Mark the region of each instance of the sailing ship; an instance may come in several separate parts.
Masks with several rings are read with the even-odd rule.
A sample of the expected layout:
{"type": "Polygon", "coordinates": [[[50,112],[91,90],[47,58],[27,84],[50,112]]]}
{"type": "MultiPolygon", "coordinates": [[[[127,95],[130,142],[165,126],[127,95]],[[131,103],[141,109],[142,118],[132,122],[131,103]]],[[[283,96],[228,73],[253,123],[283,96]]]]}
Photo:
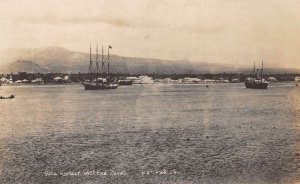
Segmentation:
{"type": "Polygon", "coordinates": [[[257,77],[253,78],[248,78],[245,82],[245,84],[246,88],[257,89],[267,89],[268,83],[268,82],[263,79],[263,60],[262,62],[262,68],[256,70],[255,65],[255,61],[254,64],[253,74],[257,77]],[[259,71],[260,69],[260,73],[259,71]]]}
{"type": "Polygon", "coordinates": [[[82,83],[86,91],[87,90],[94,90],[111,89],[115,89],[119,86],[117,81],[114,79],[109,77],[110,71],[110,66],[109,49],[113,49],[112,48],[111,46],[108,46],[108,52],[107,71],[106,75],[107,74],[105,78],[99,78],[100,73],[101,74],[104,75],[105,73],[105,66],[103,52],[103,48],[102,46],[102,51],[101,70],[100,68],[98,58],[98,44],[97,47],[97,51],[96,55],[95,68],[94,67],[91,54],[91,45],[90,48],[90,61],[89,68],[90,80],[83,82],[82,83]],[[92,78],[95,77],[94,79],[92,78]]]}

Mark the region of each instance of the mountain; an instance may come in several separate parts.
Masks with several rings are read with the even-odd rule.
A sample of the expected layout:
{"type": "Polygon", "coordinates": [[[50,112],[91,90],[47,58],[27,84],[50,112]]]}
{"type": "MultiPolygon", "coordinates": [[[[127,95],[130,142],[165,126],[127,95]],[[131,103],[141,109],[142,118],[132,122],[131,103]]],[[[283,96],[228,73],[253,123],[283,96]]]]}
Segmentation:
{"type": "MultiPolygon", "coordinates": [[[[74,73],[81,72],[87,72],[89,63],[89,53],[78,52],[59,47],[45,47],[47,48],[24,49],[9,49],[0,51],[0,73],[23,72],[70,72],[74,73]]],[[[231,65],[219,64],[192,62],[185,60],[166,60],[146,58],[125,57],[116,55],[110,55],[111,65],[111,71],[115,73],[134,73],[138,74],[155,73],[176,73],[180,74],[185,73],[202,73],[209,72],[213,73],[222,72],[232,72],[251,71],[252,66],[239,66],[239,67],[231,65]]],[[[108,57],[104,54],[105,62],[108,57]]],[[[95,58],[95,54],[93,54],[91,58],[95,58]]]]}
{"type": "Polygon", "coordinates": [[[28,60],[18,60],[8,65],[8,67],[6,69],[7,71],[12,72],[19,72],[24,71],[32,73],[42,72],[46,72],[47,70],[44,68],[43,68],[38,64],[32,61],[28,60]]]}

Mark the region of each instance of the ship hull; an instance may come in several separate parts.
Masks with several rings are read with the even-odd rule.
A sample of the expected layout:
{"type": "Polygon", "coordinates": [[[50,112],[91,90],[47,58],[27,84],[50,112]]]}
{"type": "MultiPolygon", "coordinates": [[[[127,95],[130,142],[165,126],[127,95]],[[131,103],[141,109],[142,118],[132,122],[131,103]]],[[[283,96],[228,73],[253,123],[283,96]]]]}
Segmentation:
{"type": "Polygon", "coordinates": [[[104,90],[111,89],[115,89],[119,86],[116,84],[95,84],[87,83],[83,83],[83,85],[86,91],[87,90],[104,90]]]}
{"type": "Polygon", "coordinates": [[[245,84],[246,88],[255,89],[267,89],[268,83],[264,82],[259,83],[257,82],[245,82],[245,84]]]}

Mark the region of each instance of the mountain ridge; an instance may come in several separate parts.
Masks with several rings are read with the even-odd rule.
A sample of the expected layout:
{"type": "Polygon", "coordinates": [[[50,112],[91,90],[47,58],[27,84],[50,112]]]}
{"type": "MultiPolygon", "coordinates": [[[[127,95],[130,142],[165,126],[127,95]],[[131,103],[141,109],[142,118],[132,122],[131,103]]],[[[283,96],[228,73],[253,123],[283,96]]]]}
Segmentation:
{"type": "MultiPolygon", "coordinates": [[[[90,53],[87,53],[74,51],[61,47],[45,47],[41,48],[36,48],[28,49],[24,48],[1,50],[0,53],[0,73],[23,72],[68,72],[73,73],[80,72],[84,73],[88,71],[90,53]]],[[[185,73],[202,73],[209,72],[207,73],[224,72],[251,72],[253,67],[241,65],[237,66],[229,64],[223,64],[199,62],[193,62],[186,60],[169,60],[149,58],[131,57],[120,56],[114,54],[110,55],[111,65],[111,72],[118,73],[135,73],[139,74],[156,73],[176,73],[180,74],[185,73]]],[[[284,69],[283,72],[291,72],[295,71],[300,72],[300,69],[284,69]]],[[[268,69],[273,71],[280,70],[278,69],[268,69]]],[[[96,54],[92,54],[92,58],[95,58],[96,54]]],[[[104,55],[105,61],[107,60],[107,55],[104,55]]],[[[101,56],[99,56],[100,60],[101,56]]]]}

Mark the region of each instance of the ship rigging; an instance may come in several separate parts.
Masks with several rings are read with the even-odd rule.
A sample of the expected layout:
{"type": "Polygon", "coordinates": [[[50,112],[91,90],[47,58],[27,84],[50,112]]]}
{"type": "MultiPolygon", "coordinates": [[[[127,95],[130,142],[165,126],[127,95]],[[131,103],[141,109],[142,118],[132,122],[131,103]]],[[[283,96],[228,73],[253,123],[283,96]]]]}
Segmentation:
{"type": "Polygon", "coordinates": [[[82,83],[86,91],[87,90],[91,90],[110,89],[116,89],[118,86],[118,84],[116,80],[115,79],[110,77],[110,63],[109,50],[113,48],[109,45],[108,48],[108,54],[107,67],[107,71],[105,71],[105,65],[103,51],[103,45],[102,48],[101,67],[101,70],[100,68],[98,58],[98,43],[97,45],[96,53],[95,68],[92,60],[91,44],[90,47],[90,53],[89,70],[88,68],[89,72],[90,79],[83,82],[82,83]],[[100,78],[99,77],[100,75],[104,77],[100,78]]]}

